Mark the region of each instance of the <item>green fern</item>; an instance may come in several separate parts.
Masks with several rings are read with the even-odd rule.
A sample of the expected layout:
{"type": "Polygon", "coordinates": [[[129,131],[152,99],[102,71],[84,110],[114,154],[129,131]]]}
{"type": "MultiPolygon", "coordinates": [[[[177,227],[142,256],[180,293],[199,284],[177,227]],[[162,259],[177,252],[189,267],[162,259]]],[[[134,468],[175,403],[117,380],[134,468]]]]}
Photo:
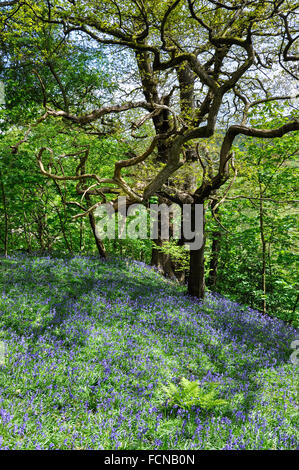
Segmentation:
{"type": "Polygon", "coordinates": [[[168,400],[168,405],[173,406],[177,406],[188,411],[193,406],[199,407],[205,410],[209,411],[215,407],[227,405],[227,400],[219,399],[218,396],[217,384],[211,383],[207,385],[208,391],[200,388],[198,382],[190,381],[183,377],[180,382],[179,387],[175,386],[174,384],[170,384],[167,386],[161,386],[166,395],[168,400]]]}

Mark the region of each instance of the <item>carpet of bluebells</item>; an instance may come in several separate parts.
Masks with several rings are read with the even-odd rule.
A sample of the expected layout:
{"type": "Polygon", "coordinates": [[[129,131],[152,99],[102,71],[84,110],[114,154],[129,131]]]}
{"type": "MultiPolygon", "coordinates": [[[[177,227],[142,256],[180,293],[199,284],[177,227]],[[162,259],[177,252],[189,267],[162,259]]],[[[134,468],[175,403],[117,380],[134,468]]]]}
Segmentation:
{"type": "Polygon", "coordinates": [[[104,262],[94,257],[75,257],[67,259],[18,255],[0,259],[0,341],[6,345],[6,359],[0,369],[0,449],[265,449],[298,449],[298,414],[296,404],[297,369],[290,360],[290,344],[296,337],[296,331],[290,326],[219,296],[209,294],[203,302],[188,297],[178,285],[165,279],[155,270],[140,262],[112,259],[104,262]],[[220,398],[227,400],[227,405],[207,411],[195,406],[187,411],[178,407],[170,409],[161,385],[177,384],[182,377],[204,384],[217,383],[220,398]]]}

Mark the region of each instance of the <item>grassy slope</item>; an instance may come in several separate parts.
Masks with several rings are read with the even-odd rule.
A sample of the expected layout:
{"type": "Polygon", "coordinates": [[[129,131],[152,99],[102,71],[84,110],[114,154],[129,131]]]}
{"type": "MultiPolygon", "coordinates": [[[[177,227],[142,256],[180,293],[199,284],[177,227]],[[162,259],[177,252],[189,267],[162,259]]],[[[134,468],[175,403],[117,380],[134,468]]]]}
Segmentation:
{"type": "Polygon", "coordinates": [[[294,449],[299,441],[295,431],[298,418],[296,411],[296,367],[290,363],[290,344],[297,332],[280,321],[264,318],[258,313],[222,298],[208,296],[204,303],[190,299],[176,286],[142,263],[113,260],[103,263],[94,258],[74,258],[70,260],[43,258],[12,257],[0,260],[0,338],[8,345],[5,366],[0,367],[0,448],[21,449],[202,449],[294,449]],[[189,411],[178,409],[171,411],[166,406],[161,384],[177,383],[181,377],[198,381],[203,385],[212,382],[218,382],[220,397],[229,401],[228,405],[207,413],[197,407],[189,411]]]}

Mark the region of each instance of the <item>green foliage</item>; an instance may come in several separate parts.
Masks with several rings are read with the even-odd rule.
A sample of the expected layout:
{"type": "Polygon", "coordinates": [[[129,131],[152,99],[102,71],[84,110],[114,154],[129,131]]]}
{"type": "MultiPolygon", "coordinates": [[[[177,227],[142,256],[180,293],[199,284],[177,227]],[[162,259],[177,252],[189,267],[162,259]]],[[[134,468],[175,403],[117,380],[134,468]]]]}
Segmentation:
{"type": "MultiPolygon", "coordinates": [[[[9,250],[80,253],[95,252],[95,245],[87,218],[73,219],[85,202],[76,191],[76,183],[67,181],[59,187],[39,174],[35,159],[38,149],[44,146],[53,149],[53,170],[59,174],[75,175],[79,157],[65,157],[86,147],[91,150],[85,171],[103,178],[113,178],[114,162],[144,152],[145,143],[155,132],[152,120],[148,119],[135,130],[134,140],[129,135],[140,115],[137,109],[127,110],[123,118],[117,114],[80,128],[61,118],[50,118],[31,128],[27,140],[19,148],[18,154],[12,156],[11,147],[23,139],[29,128],[45,111],[45,100],[49,108],[79,116],[114,102],[116,98],[135,100],[136,96],[121,89],[128,72],[137,78],[134,46],[137,42],[140,55],[144,44],[136,39],[143,30],[149,35],[146,42],[159,51],[163,40],[163,64],[167,64],[166,54],[172,52],[176,66],[183,70],[185,62],[176,61],[186,46],[182,26],[188,33],[188,40],[202,50],[210,37],[222,36],[224,24],[233,24],[232,29],[226,32],[225,44],[232,36],[237,43],[244,40],[247,25],[260,20],[260,28],[273,27],[270,3],[252,2],[239,18],[231,23],[234,8],[198,8],[202,2],[195,2],[194,7],[213,34],[204,27],[199,35],[199,23],[189,15],[187,2],[144,1],[141,12],[133,1],[127,0],[119,7],[118,2],[72,2],[39,0],[22,3],[17,7],[0,7],[1,36],[0,78],[5,84],[6,100],[0,111],[0,251],[9,250]],[[103,43],[82,32],[81,27],[88,28],[101,36],[103,43]],[[163,23],[164,35],[156,34],[163,23]],[[67,31],[72,24],[76,31],[67,31]],[[119,46],[125,36],[124,48],[119,46]],[[112,42],[107,44],[109,34],[112,42]]],[[[298,234],[296,227],[296,209],[294,204],[276,204],[275,200],[296,200],[296,152],[299,137],[292,133],[280,139],[237,138],[234,150],[238,176],[229,196],[219,209],[219,217],[229,232],[222,232],[217,282],[213,289],[260,310],[265,299],[268,313],[288,321],[296,322],[297,281],[296,276],[298,258],[295,253],[298,234]],[[263,233],[265,244],[262,248],[258,204],[263,199],[263,233]],[[262,259],[266,252],[266,292],[261,283],[262,259]]],[[[249,122],[251,127],[267,129],[279,127],[299,114],[288,102],[278,100],[250,107],[249,122]]],[[[125,168],[123,174],[139,195],[144,187],[163,168],[164,163],[156,161],[157,153],[156,147],[150,157],[136,166],[125,168]]],[[[152,244],[150,240],[104,240],[108,252],[150,263],[152,244]]],[[[167,184],[181,190],[193,192],[201,183],[204,170],[198,161],[187,162],[170,177],[167,184]]],[[[198,144],[199,156],[207,154],[212,171],[205,171],[211,178],[219,163],[219,151],[224,132],[223,127],[208,139],[190,140],[183,145],[186,154],[187,147],[198,144]]],[[[171,240],[156,248],[169,255],[178,269],[188,274],[189,252],[171,240]]],[[[171,108],[181,110],[180,118],[189,125],[195,109],[185,109],[174,87],[169,96],[171,108]]],[[[169,91],[175,66],[154,73],[152,85],[157,81],[158,89],[169,91]]],[[[208,215],[206,268],[208,274],[212,235],[220,226],[208,215]]],[[[260,100],[245,79],[239,88],[251,99],[260,100]]],[[[205,91],[197,87],[198,100],[203,103],[205,91]]],[[[282,2],[277,11],[278,16],[289,8],[282,2]]],[[[45,167],[51,163],[49,153],[44,154],[45,167]]],[[[226,79],[219,71],[218,87],[226,79]]],[[[98,203],[99,197],[91,196],[90,204],[98,203]]],[[[115,198],[116,194],[107,194],[107,201],[115,198]]],[[[157,196],[152,196],[151,202],[158,202],[157,196]]],[[[174,123],[170,112],[169,123],[174,123]]]]}
{"type": "Polygon", "coordinates": [[[154,244],[155,249],[160,251],[163,253],[170,255],[171,260],[175,263],[176,267],[176,271],[187,271],[189,267],[189,250],[183,245],[178,245],[175,240],[170,239],[169,241],[163,241],[162,247],[154,244]]]}
{"type": "Polygon", "coordinates": [[[199,407],[206,411],[210,411],[219,406],[223,406],[228,404],[228,400],[219,399],[218,396],[217,383],[211,383],[205,386],[205,388],[200,388],[198,382],[189,380],[183,377],[180,381],[179,386],[175,386],[172,382],[167,386],[162,385],[162,389],[165,393],[168,401],[168,405],[172,407],[176,406],[189,411],[193,407],[199,407]]]}
{"type": "MultiPolygon", "coordinates": [[[[218,271],[217,282],[213,289],[219,292],[256,309],[261,310],[265,299],[268,314],[298,325],[298,316],[295,310],[298,286],[298,263],[297,244],[298,237],[296,200],[298,171],[296,167],[297,151],[299,144],[299,135],[294,132],[281,138],[260,140],[252,138],[240,139],[235,149],[236,165],[238,169],[238,176],[225,201],[219,208],[217,217],[228,232],[223,231],[207,211],[207,252],[212,248],[211,240],[213,232],[221,230],[220,251],[218,257],[218,271]],[[264,252],[266,267],[266,293],[262,287],[262,270],[263,248],[261,238],[261,232],[265,240],[264,252]],[[261,227],[261,215],[263,220],[263,226],[261,227]],[[260,205],[262,200],[262,214],[260,205]]],[[[284,107],[270,103],[251,116],[252,126],[265,128],[277,127],[285,123],[284,107]]],[[[205,266],[209,269],[209,257],[205,266]]]]}

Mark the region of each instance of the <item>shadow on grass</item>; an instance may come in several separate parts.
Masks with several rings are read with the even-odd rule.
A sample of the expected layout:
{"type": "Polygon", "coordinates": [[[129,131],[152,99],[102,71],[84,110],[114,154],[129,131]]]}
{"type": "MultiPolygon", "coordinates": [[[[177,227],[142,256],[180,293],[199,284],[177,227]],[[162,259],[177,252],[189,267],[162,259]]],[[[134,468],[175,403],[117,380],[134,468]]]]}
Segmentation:
{"type": "MultiPolygon", "coordinates": [[[[141,280],[137,276],[132,279],[132,272],[128,272],[128,266],[126,262],[112,264],[99,262],[103,269],[99,278],[91,274],[74,279],[69,279],[74,267],[70,266],[68,279],[55,272],[55,265],[46,267],[44,277],[39,277],[38,284],[33,272],[31,276],[27,272],[18,273],[18,281],[33,292],[44,287],[44,295],[46,299],[50,292],[50,283],[56,286],[61,293],[61,299],[51,303],[51,308],[55,310],[54,316],[40,325],[31,327],[32,339],[35,344],[39,342],[39,337],[47,331],[54,340],[60,339],[53,331],[73,315],[74,304],[79,301],[82,297],[92,293],[102,294],[104,298],[113,301],[123,298],[125,303],[128,299],[133,303],[140,300],[140,308],[149,306],[155,298],[161,300],[161,306],[167,302],[163,296],[175,299],[176,296],[184,296],[181,292],[176,295],[175,287],[170,282],[154,276],[145,277],[141,280]]],[[[262,341],[264,346],[268,351],[269,360],[276,358],[277,366],[288,362],[287,347],[284,342],[290,329],[283,331],[278,331],[278,326],[282,325],[277,319],[277,329],[275,321],[256,317],[252,313],[246,317],[246,311],[241,308],[230,309],[232,304],[227,301],[227,309],[221,310],[219,306],[210,307],[197,301],[185,298],[190,304],[194,303],[194,320],[200,323],[201,319],[198,311],[201,306],[203,318],[216,330],[225,330],[225,338],[221,344],[213,344],[207,340],[204,344],[203,352],[211,361],[219,374],[227,375],[227,366],[223,352],[225,347],[233,342],[241,347],[246,343],[252,346],[262,341]],[[213,314],[208,318],[209,312],[213,314]],[[273,342],[277,347],[273,348],[273,342]]],[[[244,359],[243,365],[239,365],[240,372],[235,371],[235,378],[243,382],[246,378],[250,392],[244,404],[244,410],[249,413],[257,399],[260,388],[254,377],[263,365],[256,362],[250,357],[244,359]]],[[[144,328],[153,327],[152,320],[157,328],[156,334],[163,337],[170,331],[174,330],[173,320],[157,316],[154,320],[150,318],[143,323],[144,328]]],[[[176,327],[177,340],[194,337],[194,333],[189,324],[184,323],[184,319],[180,319],[176,327]]],[[[77,334],[63,346],[70,349],[73,345],[85,346],[85,332],[77,325],[77,334]]],[[[111,322],[113,311],[110,317],[104,317],[100,320],[103,324],[111,322]]],[[[133,322],[138,321],[138,317],[133,315],[126,320],[133,322]]],[[[198,370],[190,368],[187,372],[196,376],[198,370]]],[[[198,344],[203,344],[203,338],[198,336],[198,344]]],[[[127,343],[124,347],[130,352],[130,346],[127,339],[127,343]]],[[[131,371],[127,371],[128,379],[131,371]]],[[[16,271],[19,266],[15,265],[16,271]]]]}

